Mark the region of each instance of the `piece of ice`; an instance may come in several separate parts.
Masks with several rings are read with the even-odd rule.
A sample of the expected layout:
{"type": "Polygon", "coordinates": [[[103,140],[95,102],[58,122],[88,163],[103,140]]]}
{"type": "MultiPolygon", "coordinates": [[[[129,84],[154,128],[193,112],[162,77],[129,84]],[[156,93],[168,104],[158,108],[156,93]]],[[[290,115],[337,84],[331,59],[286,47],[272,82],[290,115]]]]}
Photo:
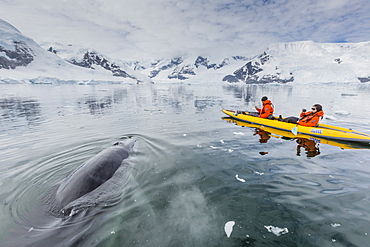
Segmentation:
{"type": "Polygon", "coordinates": [[[235,150],[229,149],[228,148],[228,152],[231,153],[235,150]]]}
{"type": "Polygon", "coordinates": [[[30,232],[35,228],[31,227],[28,232],[30,232]]]}
{"type": "Polygon", "coordinates": [[[334,228],[342,226],[338,223],[331,223],[331,226],[334,228]]]}
{"type": "Polygon", "coordinates": [[[244,133],[240,132],[235,132],[232,134],[237,135],[244,135],[244,133]]]}
{"type": "Polygon", "coordinates": [[[221,143],[224,144],[225,144],[224,140],[220,140],[221,143]]]}
{"type": "Polygon", "coordinates": [[[264,226],[268,231],[276,235],[276,236],[280,236],[289,232],[287,228],[281,228],[270,225],[271,226],[264,226]]]}
{"type": "Polygon", "coordinates": [[[235,176],[237,180],[238,180],[244,183],[247,182],[243,179],[239,178],[238,174],[235,175],[235,176]]]}
{"type": "Polygon", "coordinates": [[[229,238],[233,230],[233,226],[235,225],[235,221],[229,221],[225,224],[224,229],[226,234],[228,238],[229,238]]]}
{"type": "Polygon", "coordinates": [[[218,147],[213,146],[209,146],[213,149],[217,149],[218,147]]]}

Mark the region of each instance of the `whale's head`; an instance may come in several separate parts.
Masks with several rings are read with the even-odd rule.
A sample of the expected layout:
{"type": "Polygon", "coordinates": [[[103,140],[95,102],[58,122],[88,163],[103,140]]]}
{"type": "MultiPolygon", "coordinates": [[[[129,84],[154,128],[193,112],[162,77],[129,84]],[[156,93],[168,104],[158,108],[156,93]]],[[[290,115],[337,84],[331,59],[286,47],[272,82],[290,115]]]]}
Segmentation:
{"type": "Polygon", "coordinates": [[[136,138],[132,137],[126,139],[125,140],[119,141],[113,144],[113,146],[118,146],[122,147],[128,151],[130,152],[132,151],[135,144],[137,140],[136,138]]]}

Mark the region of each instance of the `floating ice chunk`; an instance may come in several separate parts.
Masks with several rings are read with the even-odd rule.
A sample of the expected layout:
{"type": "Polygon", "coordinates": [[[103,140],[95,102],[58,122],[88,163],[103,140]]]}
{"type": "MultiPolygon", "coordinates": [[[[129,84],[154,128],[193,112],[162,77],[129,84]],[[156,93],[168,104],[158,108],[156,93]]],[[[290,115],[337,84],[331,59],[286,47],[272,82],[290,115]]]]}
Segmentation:
{"type": "Polygon", "coordinates": [[[334,228],[342,226],[338,223],[331,223],[331,226],[334,228]]]}
{"type": "Polygon", "coordinates": [[[225,224],[224,229],[224,230],[228,238],[229,238],[233,230],[233,226],[235,225],[235,221],[229,221],[225,224]]]}
{"type": "Polygon", "coordinates": [[[243,179],[239,178],[238,174],[236,174],[235,177],[238,181],[240,181],[244,183],[247,182],[243,179]]]}
{"type": "Polygon", "coordinates": [[[334,112],[336,113],[334,114],[339,115],[350,115],[350,113],[344,110],[338,110],[334,112]]]}
{"type": "Polygon", "coordinates": [[[240,132],[235,132],[232,134],[237,135],[244,135],[244,133],[240,132]]]}
{"type": "Polygon", "coordinates": [[[325,119],[332,120],[336,120],[338,119],[334,116],[325,114],[325,119]]]}
{"type": "Polygon", "coordinates": [[[264,173],[262,173],[255,171],[254,173],[258,174],[259,175],[264,175],[264,173]]]}
{"type": "Polygon", "coordinates": [[[264,226],[268,231],[276,235],[276,236],[280,236],[289,232],[287,228],[281,228],[273,226],[269,225],[271,226],[264,226]]]}
{"type": "Polygon", "coordinates": [[[187,136],[187,134],[183,134],[183,136],[187,136]]]}
{"type": "Polygon", "coordinates": [[[203,146],[201,145],[197,145],[198,148],[201,148],[203,146]]]}
{"type": "Polygon", "coordinates": [[[224,144],[225,144],[224,140],[220,140],[221,143],[224,144]]]}
{"type": "Polygon", "coordinates": [[[235,150],[229,149],[228,148],[228,152],[231,153],[235,150]]]}
{"type": "Polygon", "coordinates": [[[31,227],[28,232],[34,231],[32,230],[35,228],[31,227]]]}
{"type": "Polygon", "coordinates": [[[209,146],[213,149],[217,149],[218,147],[213,146],[209,146]]]}
{"type": "Polygon", "coordinates": [[[111,231],[111,234],[115,234],[115,231],[111,231]]]}

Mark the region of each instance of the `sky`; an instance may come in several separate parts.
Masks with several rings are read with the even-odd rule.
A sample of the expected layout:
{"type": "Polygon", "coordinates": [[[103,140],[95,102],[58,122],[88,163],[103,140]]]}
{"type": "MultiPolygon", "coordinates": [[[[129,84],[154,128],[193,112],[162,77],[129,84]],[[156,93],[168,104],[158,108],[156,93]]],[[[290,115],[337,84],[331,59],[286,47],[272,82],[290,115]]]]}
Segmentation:
{"type": "Polygon", "coordinates": [[[0,0],[0,17],[40,44],[56,42],[67,44],[73,44],[94,49],[113,58],[129,60],[151,59],[177,56],[191,53],[204,55],[211,54],[215,56],[244,55],[257,55],[264,50],[272,43],[311,40],[317,42],[361,42],[370,41],[370,0],[184,0],[180,1],[168,0],[13,0],[0,0]]]}

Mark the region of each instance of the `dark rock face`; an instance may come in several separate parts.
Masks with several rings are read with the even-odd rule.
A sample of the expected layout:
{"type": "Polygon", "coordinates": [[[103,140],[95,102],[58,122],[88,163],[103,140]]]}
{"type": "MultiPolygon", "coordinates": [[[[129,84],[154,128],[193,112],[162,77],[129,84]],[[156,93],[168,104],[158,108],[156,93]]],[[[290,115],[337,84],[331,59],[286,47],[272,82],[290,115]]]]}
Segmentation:
{"type": "Polygon", "coordinates": [[[27,46],[25,42],[21,41],[13,41],[14,46],[15,50],[14,51],[8,50],[7,51],[4,47],[0,46],[0,53],[3,52],[7,56],[1,56],[0,54],[0,69],[14,69],[19,66],[26,66],[31,63],[34,59],[35,56],[33,50],[27,46]]]}
{"type": "Polygon", "coordinates": [[[196,75],[193,69],[190,65],[187,65],[182,67],[178,67],[167,77],[170,79],[174,79],[185,80],[190,78],[185,75],[196,75]]]}
{"type": "MultiPolygon", "coordinates": [[[[183,62],[183,59],[180,57],[176,57],[178,58],[173,58],[169,63],[164,65],[157,69],[151,70],[149,76],[151,78],[156,77],[161,71],[170,69],[179,65],[183,62]]],[[[155,66],[161,62],[161,60],[157,60],[157,61],[152,63],[153,66],[155,66]]],[[[177,77],[173,75],[172,78],[179,78],[183,76],[177,76],[177,77]]],[[[170,76],[169,77],[171,80],[170,76]]],[[[172,74],[174,74],[173,72],[172,74]]],[[[185,79],[187,79],[186,77],[185,79]]]]}
{"type": "MultiPolygon", "coordinates": [[[[117,64],[109,62],[107,59],[96,53],[87,51],[84,55],[82,61],[77,61],[73,59],[69,62],[75,65],[86,68],[93,69],[94,69],[93,65],[96,65],[101,67],[107,70],[112,72],[113,76],[120,77],[136,79],[136,78],[130,75],[125,71],[120,68],[117,64]]],[[[51,48],[48,50],[55,53],[56,51],[51,48]]]]}
{"type": "MultiPolygon", "coordinates": [[[[230,63],[228,58],[225,58],[220,64],[212,63],[206,57],[198,56],[193,64],[188,64],[184,63],[184,59],[181,57],[171,59],[171,61],[164,65],[156,68],[150,71],[149,75],[150,79],[156,77],[161,71],[172,70],[168,76],[169,79],[177,79],[184,80],[189,79],[189,75],[196,75],[195,70],[197,68],[204,67],[207,69],[211,69],[216,70],[222,68],[230,63]]],[[[152,62],[151,66],[155,67],[163,60],[157,60],[154,62],[152,62]]],[[[234,60],[244,59],[244,57],[233,57],[234,60]]]]}
{"type": "Polygon", "coordinates": [[[363,83],[368,82],[370,82],[370,76],[366,77],[358,77],[359,81],[363,83]]]}
{"type": "MultiPolygon", "coordinates": [[[[233,75],[228,75],[223,78],[223,81],[233,83],[241,81],[250,84],[256,84],[279,83],[285,83],[294,81],[294,78],[290,72],[290,78],[280,78],[280,73],[276,72],[276,74],[263,74],[263,66],[271,61],[271,56],[265,52],[264,53],[248,62],[242,67],[234,72],[233,75]]],[[[276,66],[276,70],[278,69],[276,66]]]]}
{"type": "Polygon", "coordinates": [[[221,68],[229,64],[229,59],[227,58],[225,58],[221,64],[211,63],[211,65],[208,59],[201,56],[198,56],[194,64],[195,67],[198,68],[201,66],[203,66],[208,69],[212,69],[216,70],[221,68]]]}

